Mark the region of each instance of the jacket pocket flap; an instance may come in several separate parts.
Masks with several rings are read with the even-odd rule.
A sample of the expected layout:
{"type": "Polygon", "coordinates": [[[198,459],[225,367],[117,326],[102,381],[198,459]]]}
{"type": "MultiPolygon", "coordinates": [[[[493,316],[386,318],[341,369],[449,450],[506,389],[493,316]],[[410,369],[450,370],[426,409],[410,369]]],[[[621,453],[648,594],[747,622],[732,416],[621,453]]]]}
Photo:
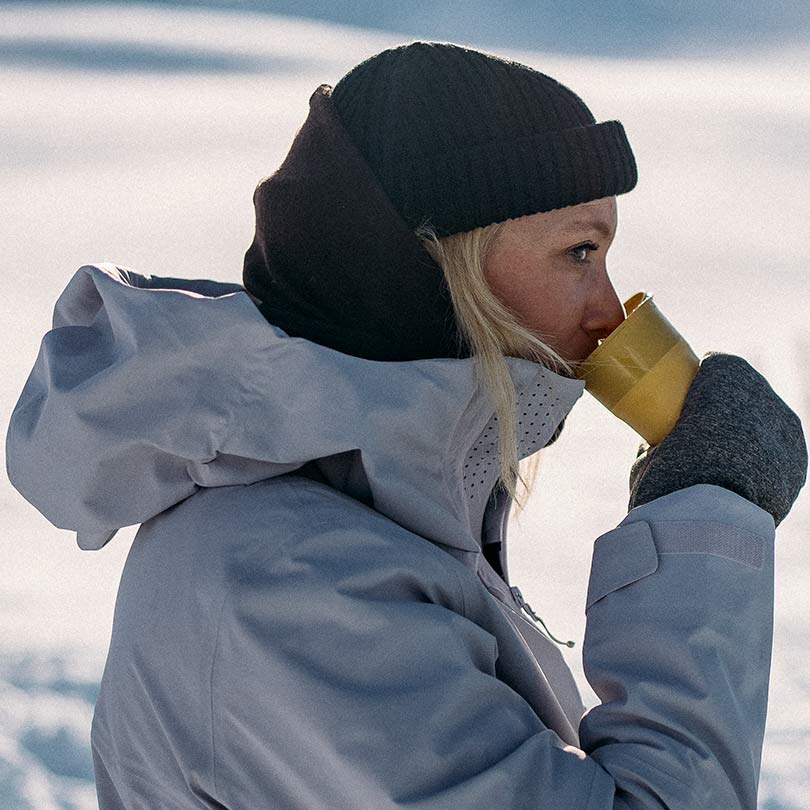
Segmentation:
{"type": "Polygon", "coordinates": [[[594,603],[609,593],[653,573],[658,568],[658,555],[649,524],[644,521],[637,521],[616,528],[598,537],[594,544],[592,561],[586,601],[586,613],[594,603]]]}

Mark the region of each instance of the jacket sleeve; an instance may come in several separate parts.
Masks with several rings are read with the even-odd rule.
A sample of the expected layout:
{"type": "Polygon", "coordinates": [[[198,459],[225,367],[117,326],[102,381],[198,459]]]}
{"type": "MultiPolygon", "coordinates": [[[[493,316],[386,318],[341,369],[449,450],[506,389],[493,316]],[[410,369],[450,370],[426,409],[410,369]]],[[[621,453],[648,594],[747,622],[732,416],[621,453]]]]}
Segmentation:
{"type": "Polygon", "coordinates": [[[463,614],[465,580],[456,577],[453,587],[425,585],[431,577],[409,578],[397,554],[350,543],[350,555],[338,529],[322,534],[332,551],[313,551],[310,537],[289,560],[251,568],[250,582],[232,591],[220,627],[212,681],[212,735],[214,783],[227,806],[383,810],[406,807],[416,810],[754,810],[766,711],[772,619],[772,518],[745,499],[719,487],[699,485],[641,506],[596,542],[589,586],[584,654],[587,677],[603,703],[582,716],[579,748],[566,744],[542,723],[525,700],[496,676],[497,639],[463,614]]]}
{"type": "MultiPolygon", "coordinates": [[[[755,810],[766,717],[773,628],[773,570],[774,520],[766,511],[723,487],[701,483],[672,493],[633,509],[617,528],[596,539],[586,605],[587,620],[583,651],[584,674],[602,702],[584,715],[579,728],[581,748],[608,773],[622,799],[631,808],[755,810]]],[[[594,797],[595,807],[610,806],[606,799],[594,797]]]]}

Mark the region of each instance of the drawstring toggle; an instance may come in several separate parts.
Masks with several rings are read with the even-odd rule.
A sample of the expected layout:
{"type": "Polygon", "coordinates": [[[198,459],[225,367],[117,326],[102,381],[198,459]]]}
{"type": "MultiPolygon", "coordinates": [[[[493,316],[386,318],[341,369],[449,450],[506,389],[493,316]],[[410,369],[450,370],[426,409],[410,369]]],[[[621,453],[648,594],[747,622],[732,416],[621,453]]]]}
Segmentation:
{"type": "Polygon", "coordinates": [[[564,642],[558,639],[552,635],[541,618],[536,614],[528,603],[524,599],[520,589],[516,586],[510,586],[510,589],[519,605],[532,619],[541,624],[549,638],[558,644],[566,646],[570,648],[574,647],[575,642],[571,640],[564,642]]]}

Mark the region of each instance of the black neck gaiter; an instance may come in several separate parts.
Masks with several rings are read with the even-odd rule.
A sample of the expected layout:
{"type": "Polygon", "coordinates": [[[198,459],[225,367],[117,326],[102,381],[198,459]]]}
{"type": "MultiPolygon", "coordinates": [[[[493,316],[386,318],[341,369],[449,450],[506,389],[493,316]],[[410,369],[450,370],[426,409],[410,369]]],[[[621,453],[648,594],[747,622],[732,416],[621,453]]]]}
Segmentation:
{"type": "Polygon", "coordinates": [[[300,336],[347,354],[373,360],[393,361],[470,356],[470,350],[458,330],[443,272],[397,212],[345,130],[330,98],[330,85],[320,85],[311,96],[309,115],[297,133],[285,160],[275,173],[261,180],[254,191],[255,237],[244,258],[243,284],[266,319],[292,336],[300,336]]]}

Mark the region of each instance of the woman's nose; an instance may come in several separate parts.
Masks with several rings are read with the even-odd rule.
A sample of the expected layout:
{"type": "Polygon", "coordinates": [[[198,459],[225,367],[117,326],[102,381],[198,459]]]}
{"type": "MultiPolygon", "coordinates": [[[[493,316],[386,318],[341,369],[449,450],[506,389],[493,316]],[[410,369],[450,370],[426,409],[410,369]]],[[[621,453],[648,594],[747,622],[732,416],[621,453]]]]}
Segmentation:
{"type": "Polygon", "coordinates": [[[625,318],[624,308],[610,280],[605,277],[605,283],[601,284],[596,294],[596,299],[590,307],[585,321],[582,325],[584,329],[596,339],[600,340],[608,336],[625,318]]]}

